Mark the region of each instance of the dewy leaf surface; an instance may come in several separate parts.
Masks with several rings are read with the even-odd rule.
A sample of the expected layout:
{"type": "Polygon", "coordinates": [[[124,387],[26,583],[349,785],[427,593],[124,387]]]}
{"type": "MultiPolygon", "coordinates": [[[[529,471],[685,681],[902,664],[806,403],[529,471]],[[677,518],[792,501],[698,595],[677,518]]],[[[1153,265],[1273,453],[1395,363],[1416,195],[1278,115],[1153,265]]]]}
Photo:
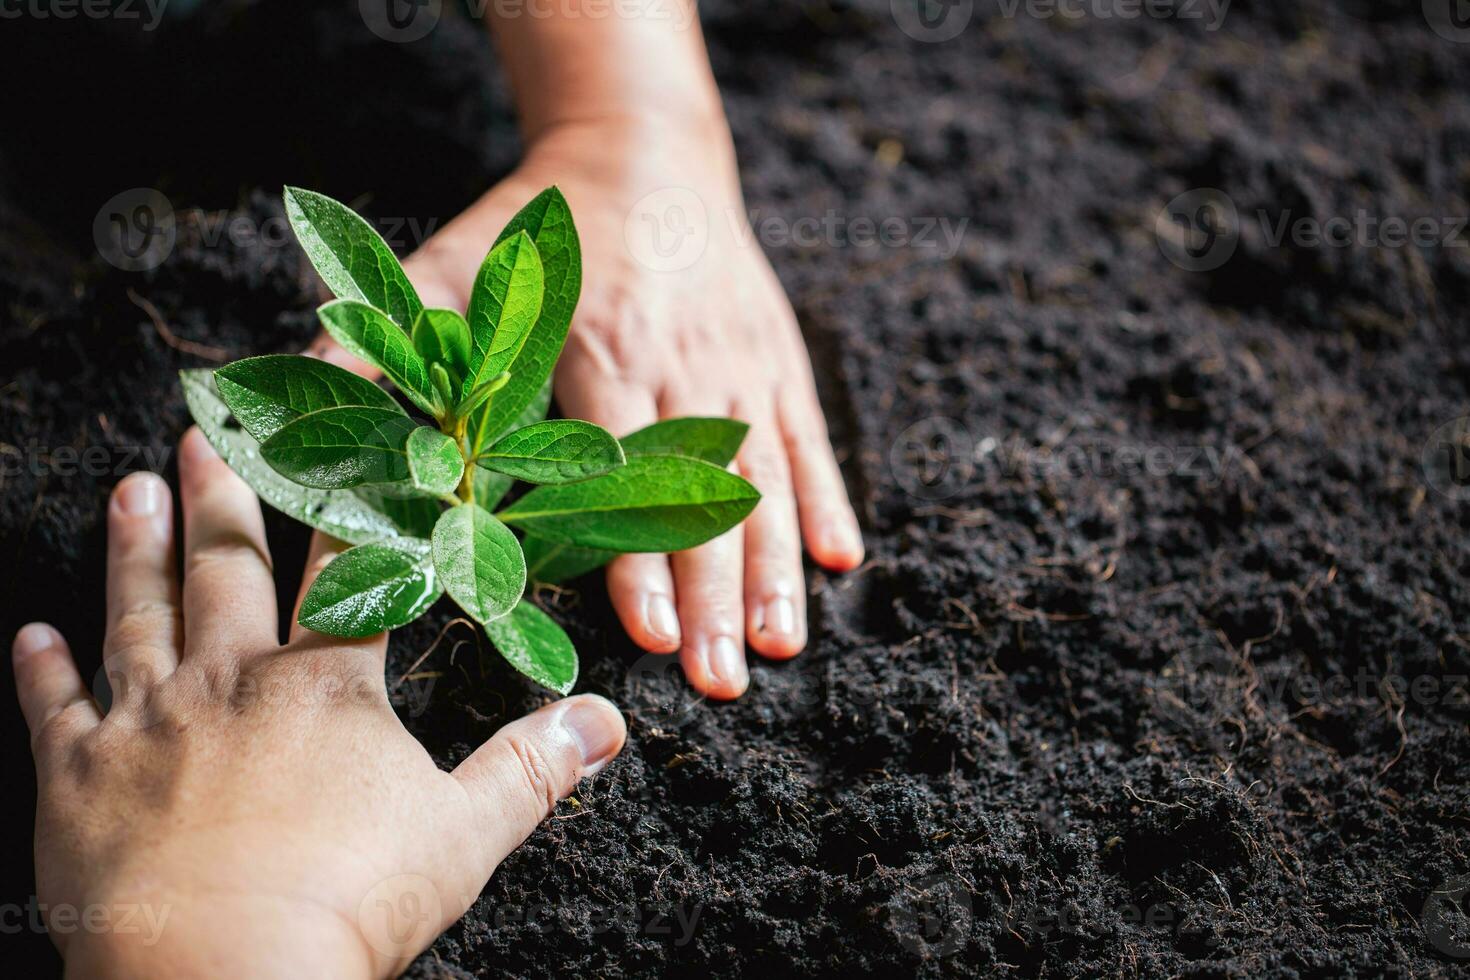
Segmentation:
{"type": "Polygon", "coordinates": [[[532,535],[581,547],[629,552],[673,552],[693,547],[719,535],[746,517],[759,500],[759,493],[748,482],[720,467],[684,456],[630,457],[625,465],[603,476],[569,485],[537,487],[500,513],[499,517],[532,535]]]}
{"type": "Polygon", "coordinates": [[[277,471],[302,485],[322,489],[338,489],[368,484],[406,481],[409,477],[405,443],[417,424],[400,412],[365,407],[343,407],[328,409],[302,416],[285,426],[261,445],[262,456],[277,471]]]}
{"type": "Polygon", "coordinates": [[[626,455],[680,455],[696,458],[723,467],[733,460],[749,428],[746,423],[727,418],[684,417],[663,420],[623,437],[620,441],[626,455]]]}
{"type": "Polygon", "coordinates": [[[432,540],[434,565],[444,588],[472,618],[486,625],[509,613],[520,599],[525,586],[526,576],[525,562],[517,538],[503,523],[484,509],[474,505],[461,505],[445,510],[434,529],[432,540]]]}
{"type": "Polygon", "coordinates": [[[357,490],[322,490],[303,487],[278,473],[262,459],[259,443],[243,429],[231,427],[229,409],[216,390],[212,370],[192,369],[179,372],[185,397],[194,420],[215,450],[263,501],[283,513],[330,536],[352,544],[363,544],[406,535],[428,536],[440,509],[433,501],[421,500],[387,501],[367,487],[357,490]]]}
{"type": "Polygon", "coordinates": [[[329,334],[349,353],[376,366],[422,410],[431,415],[436,413],[437,407],[426,365],[407,334],[397,328],[381,311],[355,300],[338,300],[321,306],[317,313],[329,334]]]}
{"type": "Polygon", "coordinates": [[[513,217],[497,239],[502,242],[523,231],[534,241],[543,267],[544,288],[540,315],[516,358],[510,363],[511,381],[495,398],[484,421],[485,433],[481,445],[485,445],[515,425],[527,408],[550,382],[552,370],[561,353],[580,292],[582,277],[582,262],[577,232],[566,200],[556,187],[543,191],[513,217]]]}
{"type": "Polygon", "coordinates": [[[308,258],[336,297],[363,302],[380,310],[407,335],[423,306],[417,294],[392,251],[373,228],[351,209],[321,194],[288,186],[284,194],[285,211],[308,258]]]}
{"type": "Polygon", "coordinates": [[[578,660],[574,646],[560,626],[535,605],[522,598],[509,615],[485,624],[486,633],[501,655],[520,672],[534,681],[563,695],[569,694],[575,684],[578,672],[578,660]]]}
{"type": "Polygon", "coordinates": [[[422,426],[411,432],[406,444],[407,458],[412,484],[420,490],[440,496],[452,494],[458,486],[463,475],[465,462],[457,443],[449,436],[432,427],[422,426]]]}
{"type": "Polygon", "coordinates": [[[586,479],[609,472],[624,464],[624,454],[617,441],[609,432],[594,424],[578,420],[554,420],[536,423],[510,432],[489,448],[477,461],[480,465],[531,483],[544,484],[563,484],[586,479]]]}
{"type": "Polygon", "coordinates": [[[471,343],[468,370],[460,395],[465,398],[476,388],[506,370],[521,350],[540,314],[543,290],[543,266],[532,237],[522,232],[497,244],[486,257],[472,289],[467,315],[471,343]]]}
{"type": "Polygon", "coordinates": [[[337,556],[317,577],[301,604],[297,623],[318,632],[337,637],[368,637],[412,622],[441,595],[431,559],[429,542],[404,539],[393,544],[371,543],[354,547],[337,556]]]}
{"type": "Polygon", "coordinates": [[[303,415],[327,408],[356,405],[402,411],[392,396],[372,382],[342,368],[319,359],[296,355],[266,355],[236,361],[214,371],[216,389],[244,429],[258,440],[267,439],[286,424],[303,415]]]}

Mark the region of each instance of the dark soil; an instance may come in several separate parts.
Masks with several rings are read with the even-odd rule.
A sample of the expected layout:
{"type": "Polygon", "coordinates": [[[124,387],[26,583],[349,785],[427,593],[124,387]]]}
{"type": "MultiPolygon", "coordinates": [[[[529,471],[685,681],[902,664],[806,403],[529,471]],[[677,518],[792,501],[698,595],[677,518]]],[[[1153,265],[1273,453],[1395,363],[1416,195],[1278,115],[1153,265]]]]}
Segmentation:
{"type": "MultiPolygon", "coordinates": [[[[548,600],[583,650],[584,687],[628,706],[629,748],[504,865],[466,918],[414,965],[414,976],[658,975],[1451,976],[1465,969],[1470,920],[1431,890],[1470,883],[1469,505],[1431,486],[1420,461],[1437,428],[1470,411],[1470,254],[1461,225],[1470,207],[1470,49],[1430,30],[1418,0],[1346,4],[1235,0],[1218,32],[1195,20],[1006,17],[986,0],[954,41],[920,44],[896,29],[887,2],[710,2],[701,5],[740,150],[750,207],[761,216],[968,220],[958,254],[927,246],[768,247],[802,318],[871,556],[842,578],[811,572],[812,647],[791,664],[755,663],[752,691],[732,706],[688,703],[677,677],[648,672],[617,626],[595,576],[548,600]],[[1240,245],[1218,269],[1186,272],[1161,253],[1154,218],[1175,195],[1204,186],[1226,191],[1240,212],[1240,245]],[[1359,214],[1448,222],[1444,246],[1272,244],[1276,222],[1359,214]]],[[[0,633],[36,617],[61,623],[90,671],[100,640],[104,497],[122,473],[167,455],[187,422],[174,371],[240,355],[300,349],[313,334],[314,287],[294,246],[210,241],[210,220],[278,220],[284,181],[354,200],[371,216],[446,221],[515,161],[507,97],[479,32],[452,16],[423,43],[387,45],[365,31],[355,3],[221,2],[148,33],[125,21],[6,21],[0,45],[7,136],[0,154],[0,441],[9,455],[0,500],[0,633]],[[157,187],[183,213],[178,246],[156,271],[123,273],[98,258],[91,222],[104,200],[132,187],[157,187]],[[64,448],[102,447],[95,476],[70,472],[64,448]]],[[[543,695],[477,652],[471,632],[455,626],[423,665],[434,679],[400,687],[404,721],[446,766],[543,695]]],[[[32,783],[22,723],[7,708],[4,735],[11,852],[29,836],[32,783]]],[[[394,637],[390,683],[428,649],[453,612],[445,607],[394,637]]],[[[278,565],[294,567],[306,535],[272,514],[278,565]]],[[[7,871],[0,901],[24,903],[34,884],[27,865],[7,871]]],[[[29,933],[7,947],[44,956],[47,938],[29,933]]]]}

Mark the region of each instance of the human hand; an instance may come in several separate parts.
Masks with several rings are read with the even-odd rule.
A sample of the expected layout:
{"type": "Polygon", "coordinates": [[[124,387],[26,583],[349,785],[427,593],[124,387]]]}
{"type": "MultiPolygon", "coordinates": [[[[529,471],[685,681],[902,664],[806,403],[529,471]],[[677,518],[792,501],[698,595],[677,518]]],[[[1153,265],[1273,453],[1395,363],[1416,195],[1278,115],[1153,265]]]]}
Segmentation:
{"type": "MultiPolygon", "coordinates": [[[[752,426],[734,465],[762,492],[762,501],[743,525],[700,547],[672,555],[626,555],[613,560],[606,573],[610,597],[628,633],[642,648],[661,653],[679,651],[686,676],[694,688],[716,698],[737,698],[749,684],[742,638],[767,658],[787,659],[802,651],[808,636],[801,540],[819,564],[836,571],[849,570],[862,561],[863,542],[831,448],[808,357],[791,305],[747,225],[728,131],[722,121],[701,127],[649,117],[621,116],[559,124],[540,132],[520,168],[408,258],[404,266],[427,305],[465,309],[473,278],[497,232],[523,204],[547,185],[556,184],[568,199],[583,243],[583,292],[555,378],[555,394],[565,416],[593,421],[621,436],[664,417],[733,415],[752,426]],[[631,243],[626,227],[654,193],[700,203],[707,237],[702,253],[684,268],[663,272],[631,243]]],[[[316,352],[350,366],[350,359],[324,335],[316,352]]]]}
{"type": "MultiPolygon", "coordinates": [[[[288,644],[278,643],[275,585],[258,500],[194,428],[184,437],[179,458],[184,527],[182,588],[174,571],[172,503],[168,485],[152,474],[133,474],[120,483],[110,504],[105,663],[115,700],[104,717],[83,683],[64,639],[50,626],[30,624],[14,639],[13,660],[21,707],[31,731],[39,784],[36,842],[38,900],[47,908],[81,910],[83,925],[50,926],[72,976],[181,977],[223,975],[392,976],[465,911],[496,867],[583,777],[596,772],[621,750],[626,730],[620,714],[603,698],[584,696],[558,701],[504,727],[451,772],[442,771],[393,714],[383,680],[387,635],[357,640],[334,639],[293,626],[288,644]],[[85,926],[87,912],[117,928],[85,926]],[[127,909],[137,930],[120,928],[127,909]]],[[[331,559],[334,545],[317,535],[306,583],[331,559]]]]}

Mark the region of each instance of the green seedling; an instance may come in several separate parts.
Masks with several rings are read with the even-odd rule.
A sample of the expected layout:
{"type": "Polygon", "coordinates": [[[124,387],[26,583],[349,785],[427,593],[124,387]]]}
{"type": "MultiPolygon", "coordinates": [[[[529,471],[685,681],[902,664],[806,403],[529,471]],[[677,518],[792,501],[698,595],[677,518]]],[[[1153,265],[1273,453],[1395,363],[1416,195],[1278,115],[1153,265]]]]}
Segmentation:
{"type": "Polygon", "coordinates": [[[566,633],[527,597],[528,583],[559,581],[597,568],[621,552],[675,552],[707,542],[745,519],[760,498],[755,488],[726,469],[745,435],[745,424],[722,418],[668,419],[620,439],[594,424],[572,419],[547,420],[553,368],[562,349],[581,287],[580,243],[566,201],[554,187],[540,194],[514,217],[490,250],[474,282],[467,312],[425,308],[394,255],[369,224],[348,208],[320,194],[288,187],[284,195],[287,215],[307,255],[336,298],[318,310],[325,329],[350,353],[375,366],[421,417],[416,417],[386,388],[321,360],[291,355],[254,356],[217,369],[182,371],[183,390],[195,420],[215,449],[265,502],[352,547],[328,564],[306,594],[297,621],[312,630],[343,638],[371,635],[412,622],[445,592],[484,629],[494,646],[516,669],[548,688],[566,694],[577,680],[577,655],[566,633]],[[516,479],[536,486],[500,508],[516,479]]]}

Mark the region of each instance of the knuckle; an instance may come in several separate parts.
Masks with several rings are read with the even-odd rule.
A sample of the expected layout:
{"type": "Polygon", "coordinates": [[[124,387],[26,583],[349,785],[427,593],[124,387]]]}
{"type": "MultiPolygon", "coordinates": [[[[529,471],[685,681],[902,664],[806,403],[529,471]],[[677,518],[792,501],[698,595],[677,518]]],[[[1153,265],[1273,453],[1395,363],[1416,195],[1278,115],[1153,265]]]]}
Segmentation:
{"type": "Polygon", "coordinates": [[[74,741],[81,728],[81,724],[89,709],[87,697],[79,696],[49,710],[37,724],[31,739],[33,751],[38,755],[49,752],[74,741]]]}
{"type": "Polygon", "coordinates": [[[560,784],[555,767],[543,749],[534,740],[518,735],[509,735],[507,739],[507,750],[514,760],[518,781],[523,791],[539,802],[545,813],[550,813],[560,800],[560,784]]]}
{"type": "Polygon", "coordinates": [[[138,649],[162,644],[174,636],[180,621],[180,611],[171,603],[160,600],[143,600],[131,604],[120,612],[109,637],[111,649],[119,651],[138,649]]]}
{"type": "Polygon", "coordinates": [[[187,557],[185,569],[186,576],[206,573],[213,568],[222,568],[225,574],[237,574],[241,566],[262,562],[263,556],[255,545],[242,537],[234,537],[223,540],[205,543],[191,549],[187,557]]]}
{"type": "Polygon", "coordinates": [[[778,487],[787,479],[787,469],[785,457],[772,446],[760,444],[752,447],[743,454],[740,461],[740,468],[745,476],[763,490],[778,487]]]}

